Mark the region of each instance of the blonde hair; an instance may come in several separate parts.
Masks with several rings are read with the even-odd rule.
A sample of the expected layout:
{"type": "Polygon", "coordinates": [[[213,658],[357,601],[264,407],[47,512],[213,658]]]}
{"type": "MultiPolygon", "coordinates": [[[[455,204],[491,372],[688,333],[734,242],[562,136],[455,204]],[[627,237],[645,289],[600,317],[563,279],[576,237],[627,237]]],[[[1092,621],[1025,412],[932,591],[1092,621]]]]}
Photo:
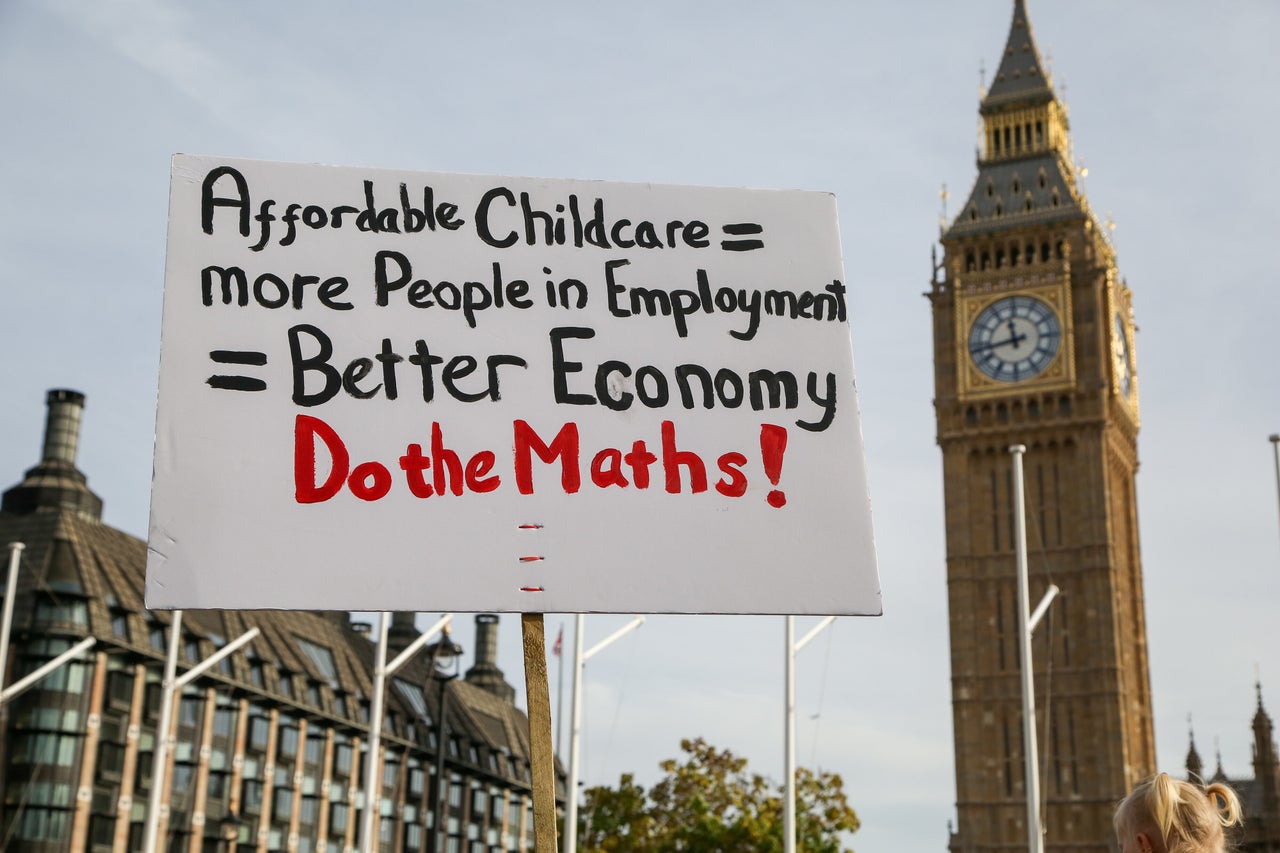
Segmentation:
{"type": "Polygon", "coordinates": [[[1233,789],[1224,784],[1213,783],[1204,788],[1194,783],[1175,780],[1165,773],[1160,773],[1138,785],[1118,806],[1114,818],[1114,825],[1118,835],[1141,832],[1161,838],[1168,853],[1222,853],[1225,849],[1224,828],[1243,822],[1239,800],[1233,789]]]}

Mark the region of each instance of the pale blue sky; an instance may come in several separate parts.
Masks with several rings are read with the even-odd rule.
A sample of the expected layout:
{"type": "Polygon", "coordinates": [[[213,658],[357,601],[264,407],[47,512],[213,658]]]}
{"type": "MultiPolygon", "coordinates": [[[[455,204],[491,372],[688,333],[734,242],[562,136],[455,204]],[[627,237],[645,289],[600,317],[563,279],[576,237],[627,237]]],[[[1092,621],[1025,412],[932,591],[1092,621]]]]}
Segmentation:
{"type": "MultiPolygon", "coordinates": [[[[973,180],[980,64],[994,70],[1008,30],[1011,0],[752,3],[346,3],[32,2],[0,3],[0,392],[0,482],[12,484],[38,459],[45,389],[71,386],[88,394],[80,465],[106,503],[107,523],[145,535],[149,494],[169,169],[173,152],[437,171],[821,190],[837,194],[885,609],[882,619],[842,620],[799,659],[800,761],[840,772],[865,828],[853,839],[859,851],[940,851],[954,804],[939,453],[934,443],[928,279],[944,181],[957,211],[973,180]]],[[[1280,97],[1280,6],[1270,2],[1040,2],[1029,4],[1037,41],[1070,105],[1075,149],[1088,167],[1087,194],[1101,215],[1114,214],[1121,269],[1134,292],[1143,425],[1138,482],[1157,743],[1162,768],[1179,769],[1186,750],[1186,714],[1193,713],[1201,752],[1210,763],[1216,737],[1229,775],[1248,774],[1256,664],[1272,714],[1280,713],[1280,665],[1274,615],[1280,607],[1280,530],[1269,434],[1280,430],[1276,268],[1278,173],[1273,163],[1280,97]]],[[[701,735],[776,778],[782,761],[782,620],[775,617],[661,617],[600,655],[589,667],[585,782],[614,782],[627,769],[649,782],[682,737],[701,735]]],[[[502,662],[511,681],[520,681],[517,620],[503,620],[502,662]]],[[[591,617],[589,644],[626,619],[591,617]]]]}

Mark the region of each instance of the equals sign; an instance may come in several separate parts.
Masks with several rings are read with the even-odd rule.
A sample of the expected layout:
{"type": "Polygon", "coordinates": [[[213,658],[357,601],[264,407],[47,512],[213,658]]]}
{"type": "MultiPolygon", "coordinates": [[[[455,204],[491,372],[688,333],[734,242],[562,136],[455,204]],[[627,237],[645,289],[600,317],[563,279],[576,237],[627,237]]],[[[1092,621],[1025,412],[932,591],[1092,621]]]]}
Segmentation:
{"type": "MultiPolygon", "coordinates": [[[[763,248],[764,244],[761,239],[732,239],[721,241],[721,248],[726,251],[748,251],[763,248]]],[[[727,224],[722,227],[722,231],[727,235],[738,237],[746,235],[762,235],[763,229],[761,225],[753,223],[737,223],[735,224],[727,224]]]]}
{"type": "MultiPolygon", "coordinates": [[[[262,391],[268,387],[264,380],[244,376],[215,374],[206,380],[208,385],[217,389],[240,391],[262,391]]],[[[265,353],[249,351],[214,350],[209,353],[210,360],[218,364],[263,366],[268,362],[265,353]]]]}

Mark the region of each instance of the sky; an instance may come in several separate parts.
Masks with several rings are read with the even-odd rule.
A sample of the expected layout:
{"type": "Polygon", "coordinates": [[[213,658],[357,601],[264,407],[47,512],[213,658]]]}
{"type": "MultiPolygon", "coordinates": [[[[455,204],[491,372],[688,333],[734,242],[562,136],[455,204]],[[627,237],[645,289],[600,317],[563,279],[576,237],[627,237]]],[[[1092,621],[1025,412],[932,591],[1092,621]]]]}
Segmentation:
{"type": "MultiPolygon", "coordinates": [[[[884,616],[840,619],[797,656],[799,763],[840,773],[864,827],[852,839],[859,852],[941,850],[954,812],[941,463],[934,436],[928,283],[946,184],[951,215],[961,207],[975,176],[979,86],[997,65],[1011,17],[1011,0],[748,3],[445,2],[209,4],[153,0],[12,0],[0,5],[0,390],[0,480],[12,485],[39,457],[46,389],[68,387],[88,395],[78,464],[104,502],[106,523],[146,536],[154,433],[170,158],[176,152],[412,170],[825,191],[837,197],[884,616]]],[[[1157,751],[1162,769],[1182,768],[1190,715],[1200,753],[1211,767],[1216,744],[1228,776],[1248,776],[1256,680],[1273,715],[1280,710],[1280,519],[1271,433],[1280,432],[1280,363],[1274,346],[1280,294],[1274,283],[1280,172],[1273,167],[1280,87],[1280,6],[1269,2],[1039,2],[1028,4],[1037,42],[1070,109],[1073,140],[1093,209],[1114,220],[1120,270],[1134,293],[1142,418],[1138,496],[1157,751]]],[[[682,738],[701,736],[777,780],[782,764],[783,618],[743,616],[657,616],[592,659],[586,670],[583,778],[587,785],[615,783],[623,771],[651,784],[682,738]]],[[[522,687],[518,619],[503,618],[499,665],[522,687]]],[[[628,621],[625,615],[587,617],[588,647],[628,621]]],[[[573,619],[548,614],[548,635],[565,626],[567,649],[573,619]]],[[[561,696],[554,659],[550,672],[553,713],[561,696]]],[[[465,615],[457,639],[474,645],[465,615]]]]}

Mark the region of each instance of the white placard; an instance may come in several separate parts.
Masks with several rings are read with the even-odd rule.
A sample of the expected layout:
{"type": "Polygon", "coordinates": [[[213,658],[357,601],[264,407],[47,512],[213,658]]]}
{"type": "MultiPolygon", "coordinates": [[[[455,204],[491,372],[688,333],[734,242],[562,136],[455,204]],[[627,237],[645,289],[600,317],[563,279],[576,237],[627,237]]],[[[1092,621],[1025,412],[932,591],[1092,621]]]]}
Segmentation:
{"type": "Polygon", "coordinates": [[[877,614],[881,611],[834,197],[830,194],[404,172],[177,155],[173,165],[147,585],[147,607],[536,612],[645,612],[877,614]]]}

